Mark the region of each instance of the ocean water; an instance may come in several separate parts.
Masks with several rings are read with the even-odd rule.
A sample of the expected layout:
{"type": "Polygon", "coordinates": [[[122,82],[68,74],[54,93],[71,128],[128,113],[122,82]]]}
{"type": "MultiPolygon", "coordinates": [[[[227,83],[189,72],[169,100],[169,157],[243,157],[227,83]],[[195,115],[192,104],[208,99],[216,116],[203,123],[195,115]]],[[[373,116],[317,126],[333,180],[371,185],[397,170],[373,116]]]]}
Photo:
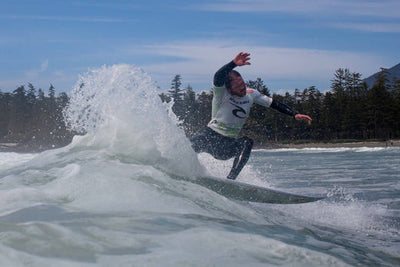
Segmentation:
{"type": "Polygon", "coordinates": [[[161,104],[156,87],[147,74],[135,66],[121,64],[92,70],[81,77],[72,93],[71,104],[65,112],[65,117],[72,129],[87,133],[77,137],[66,147],[34,154],[0,153],[0,266],[276,266],[400,266],[400,148],[355,148],[255,150],[238,180],[249,183],[293,193],[311,195],[325,194],[327,198],[318,202],[288,205],[268,204],[234,201],[191,182],[172,179],[170,174],[188,177],[207,175],[225,177],[233,161],[218,161],[206,154],[195,155],[167,104],[161,104]]]}

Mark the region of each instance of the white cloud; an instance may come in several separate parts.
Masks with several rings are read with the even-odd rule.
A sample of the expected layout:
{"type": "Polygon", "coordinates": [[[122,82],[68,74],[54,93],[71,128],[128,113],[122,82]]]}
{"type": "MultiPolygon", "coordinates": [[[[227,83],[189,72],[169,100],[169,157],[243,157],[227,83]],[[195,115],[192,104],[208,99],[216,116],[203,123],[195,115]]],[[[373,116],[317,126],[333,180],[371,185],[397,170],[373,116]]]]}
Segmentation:
{"type": "Polygon", "coordinates": [[[337,28],[352,29],[368,32],[385,33],[400,33],[400,23],[336,23],[332,25],[337,28]]]}
{"type": "Polygon", "coordinates": [[[316,81],[308,86],[320,84],[321,82],[328,83],[332,78],[335,71],[339,68],[350,68],[351,71],[358,72],[362,74],[369,75],[375,72],[380,60],[378,57],[361,53],[310,49],[288,48],[284,48],[261,46],[252,46],[249,51],[246,46],[235,45],[234,42],[230,43],[226,42],[213,42],[202,40],[198,40],[189,43],[169,44],[164,44],[148,46],[134,49],[129,52],[134,53],[144,53],[162,56],[170,56],[184,59],[184,60],[166,63],[165,61],[143,66],[144,70],[150,73],[154,79],[161,83],[169,83],[174,74],[181,74],[184,79],[192,81],[192,83],[199,82],[207,82],[211,85],[211,80],[216,70],[224,64],[233,59],[238,52],[243,51],[251,53],[251,66],[247,66],[238,68],[246,80],[259,77],[265,80],[279,80],[284,83],[289,81],[293,82],[298,81],[316,81]]]}
{"type": "Polygon", "coordinates": [[[49,61],[47,60],[49,59],[47,59],[43,61],[40,66],[39,72],[43,72],[47,70],[49,61]]]}
{"type": "Polygon", "coordinates": [[[38,76],[41,73],[45,72],[47,70],[49,62],[47,58],[46,60],[45,60],[41,63],[39,68],[30,70],[26,72],[26,76],[29,78],[33,78],[38,76]]]}
{"type": "Polygon", "coordinates": [[[205,4],[199,7],[206,10],[228,12],[280,12],[298,14],[328,16],[345,15],[374,16],[399,18],[400,2],[396,0],[383,0],[379,1],[367,0],[310,0],[306,1],[288,0],[283,0],[279,1],[271,0],[222,0],[211,3],[205,4]]]}
{"type": "Polygon", "coordinates": [[[81,17],[49,16],[39,16],[19,15],[0,15],[0,18],[6,19],[25,20],[38,20],[59,21],[68,21],[89,22],[99,22],[106,23],[123,22],[127,22],[128,20],[123,19],[103,18],[95,18],[81,17]]]}

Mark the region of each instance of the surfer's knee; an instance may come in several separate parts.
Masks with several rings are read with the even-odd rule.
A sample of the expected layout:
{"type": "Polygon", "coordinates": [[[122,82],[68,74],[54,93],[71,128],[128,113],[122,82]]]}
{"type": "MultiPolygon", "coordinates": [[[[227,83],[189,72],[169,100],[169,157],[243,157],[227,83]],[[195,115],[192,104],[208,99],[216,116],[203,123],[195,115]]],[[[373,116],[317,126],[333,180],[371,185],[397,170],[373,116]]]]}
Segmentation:
{"type": "Polygon", "coordinates": [[[242,150],[251,150],[254,144],[254,141],[250,138],[246,136],[243,136],[241,142],[242,146],[242,150]]]}
{"type": "Polygon", "coordinates": [[[254,142],[251,138],[247,137],[245,137],[245,145],[250,148],[252,148],[254,144],[254,142]]]}

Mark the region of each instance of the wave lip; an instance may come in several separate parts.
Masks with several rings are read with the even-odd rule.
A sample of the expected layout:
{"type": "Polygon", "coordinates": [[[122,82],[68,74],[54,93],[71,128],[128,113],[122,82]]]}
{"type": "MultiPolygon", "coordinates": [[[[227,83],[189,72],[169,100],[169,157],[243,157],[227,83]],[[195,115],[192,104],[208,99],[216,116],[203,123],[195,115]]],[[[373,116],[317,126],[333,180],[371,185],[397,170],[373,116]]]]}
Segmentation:
{"type": "Polygon", "coordinates": [[[181,175],[194,175],[202,172],[202,168],[183,131],[177,125],[178,121],[170,111],[169,107],[162,103],[158,93],[156,84],[152,81],[150,76],[141,69],[133,65],[125,64],[106,66],[92,70],[80,77],[72,92],[70,102],[64,113],[68,126],[75,131],[86,134],[79,144],[97,149],[104,149],[111,155],[123,157],[125,161],[131,161],[154,166],[163,170],[181,175]]]}

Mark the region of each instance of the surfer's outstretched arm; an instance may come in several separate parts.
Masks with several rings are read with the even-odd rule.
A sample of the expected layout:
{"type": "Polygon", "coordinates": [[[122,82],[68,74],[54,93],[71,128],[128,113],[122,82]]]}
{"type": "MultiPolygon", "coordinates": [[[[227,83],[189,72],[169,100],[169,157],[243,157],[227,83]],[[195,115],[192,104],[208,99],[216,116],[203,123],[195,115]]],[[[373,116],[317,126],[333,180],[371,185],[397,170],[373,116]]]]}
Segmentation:
{"type": "Polygon", "coordinates": [[[312,119],[307,115],[301,114],[296,111],[283,103],[275,99],[273,99],[273,100],[270,107],[280,112],[288,115],[293,117],[297,120],[300,121],[304,121],[308,123],[308,125],[312,125],[311,124],[312,119]]]}
{"type": "Polygon", "coordinates": [[[220,87],[224,85],[226,77],[227,77],[228,73],[238,66],[250,65],[250,61],[249,63],[250,58],[250,54],[246,53],[240,52],[232,61],[222,67],[215,73],[213,82],[215,86],[220,87]]]}

